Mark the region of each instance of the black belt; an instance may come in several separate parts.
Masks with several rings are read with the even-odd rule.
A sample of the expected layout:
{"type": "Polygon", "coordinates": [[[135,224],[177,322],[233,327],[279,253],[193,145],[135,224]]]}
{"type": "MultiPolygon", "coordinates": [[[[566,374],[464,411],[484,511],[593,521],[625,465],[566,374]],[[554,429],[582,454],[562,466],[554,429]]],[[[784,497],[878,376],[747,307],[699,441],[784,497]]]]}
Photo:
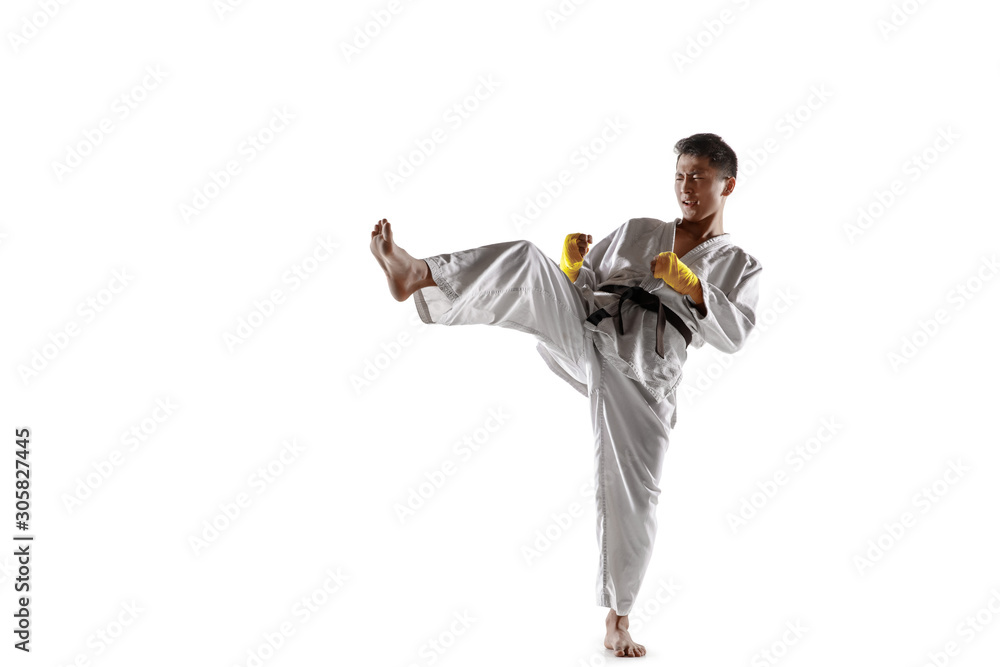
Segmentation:
{"type": "Polygon", "coordinates": [[[624,331],[621,312],[626,300],[632,300],[638,305],[648,310],[657,312],[658,316],[656,331],[656,352],[662,358],[664,357],[663,336],[666,321],[670,322],[684,338],[687,346],[691,343],[692,335],[689,329],[680,317],[673,311],[665,306],[659,298],[637,286],[617,285],[604,285],[598,291],[620,294],[618,313],[613,316],[603,308],[597,310],[588,317],[587,321],[595,325],[607,317],[613,317],[619,335],[624,335],[624,331]]]}

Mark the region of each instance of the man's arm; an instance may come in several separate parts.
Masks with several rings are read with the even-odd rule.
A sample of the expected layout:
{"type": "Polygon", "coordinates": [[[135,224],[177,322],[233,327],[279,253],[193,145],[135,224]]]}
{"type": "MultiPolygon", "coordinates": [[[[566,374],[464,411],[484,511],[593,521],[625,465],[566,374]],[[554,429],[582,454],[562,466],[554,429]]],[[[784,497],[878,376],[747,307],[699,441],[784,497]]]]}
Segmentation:
{"type": "Polygon", "coordinates": [[[755,312],[759,294],[759,284],[762,267],[759,262],[750,259],[743,269],[742,274],[734,286],[726,291],[710,282],[699,278],[699,286],[702,296],[701,304],[689,295],[682,300],[688,307],[697,332],[705,341],[723,352],[732,353],[738,351],[745,343],[755,324],[756,317],[755,312]]]}
{"type": "Polygon", "coordinates": [[[755,310],[759,293],[759,280],[762,267],[756,259],[746,254],[742,265],[736,265],[736,257],[726,266],[717,267],[713,272],[718,285],[708,281],[679,261],[673,253],[663,253],[650,264],[655,277],[662,278],[665,285],[679,293],[685,295],[683,301],[696,331],[702,339],[722,351],[730,353],[738,351],[743,345],[755,325],[755,310]]]}

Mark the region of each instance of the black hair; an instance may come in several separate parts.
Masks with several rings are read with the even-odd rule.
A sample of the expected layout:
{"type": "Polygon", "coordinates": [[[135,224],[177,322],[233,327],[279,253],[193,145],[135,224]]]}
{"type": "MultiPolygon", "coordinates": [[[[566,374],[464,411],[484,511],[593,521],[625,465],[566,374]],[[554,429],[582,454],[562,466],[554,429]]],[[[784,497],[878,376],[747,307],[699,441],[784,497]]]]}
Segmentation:
{"type": "Polygon", "coordinates": [[[732,148],[717,135],[712,133],[698,133],[680,140],[674,145],[674,150],[679,156],[685,154],[697,157],[709,157],[711,166],[716,169],[720,179],[726,179],[737,176],[737,157],[732,148]]]}

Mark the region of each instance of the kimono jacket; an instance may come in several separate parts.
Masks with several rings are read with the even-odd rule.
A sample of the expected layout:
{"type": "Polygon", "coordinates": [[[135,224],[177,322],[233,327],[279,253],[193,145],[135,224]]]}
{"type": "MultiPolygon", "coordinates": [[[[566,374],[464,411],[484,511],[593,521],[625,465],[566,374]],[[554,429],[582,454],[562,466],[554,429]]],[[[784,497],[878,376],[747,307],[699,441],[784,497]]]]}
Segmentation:
{"type": "MultiPolygon", "coordinates": [[[[729,233],[725,233],[702,242],[679,259],[696,275],[701,284],[707,314],[703,315],[692,299],[675,291],[661,279],[653,277],[649,264],[659,253],[673,250],[677,220],[666,222],[653,218],[633,218],[596,244],[588,252],[575,282],[588,306],[588,315],[603,307],[612,315],[618,313],[619,295],[600,290],[605,285],[638,286],[657,297],[686,324],[691,333],[691,345],[697,349],[707,343],[726,353],[736,352],[742,347],[754,326],[761,266],[758,260],[731,242],[729,233]]],[[[624,335],[619,335],[612,317],[606,317],[597,324],[584,320],[585,334],[592,338],[598,352],[605,360],[646,389],[658,402],[675,391],[682,378],[682,367],[687,357],[686,341],[679,331],[668,323],[663,333],[664,357],[660,358],[655,349],[657,313],[638,306],[634,301],[624,301],[621,313],[624,335]]],[[[543,343],[536,348],[551,369],[585,396],[589,395],[588,387],[562,368],[543,343]]]]}

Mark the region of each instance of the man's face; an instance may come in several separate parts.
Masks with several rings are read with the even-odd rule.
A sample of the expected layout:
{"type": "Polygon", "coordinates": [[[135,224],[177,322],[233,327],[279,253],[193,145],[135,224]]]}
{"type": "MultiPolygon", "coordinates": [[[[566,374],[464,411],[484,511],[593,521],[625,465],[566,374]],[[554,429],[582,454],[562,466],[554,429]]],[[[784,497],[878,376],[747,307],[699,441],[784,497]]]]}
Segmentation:
{"type": "Polygon", "coordinates": [[[720,179],[716,169],[710,165],[710,158],[706,156],[699,157],[683,154],[678,157],[675,179],[675,193],[685,221],[698,222],[712,215],[721,209],[728,194],[735,186],[735,178],[720,179]]]}

